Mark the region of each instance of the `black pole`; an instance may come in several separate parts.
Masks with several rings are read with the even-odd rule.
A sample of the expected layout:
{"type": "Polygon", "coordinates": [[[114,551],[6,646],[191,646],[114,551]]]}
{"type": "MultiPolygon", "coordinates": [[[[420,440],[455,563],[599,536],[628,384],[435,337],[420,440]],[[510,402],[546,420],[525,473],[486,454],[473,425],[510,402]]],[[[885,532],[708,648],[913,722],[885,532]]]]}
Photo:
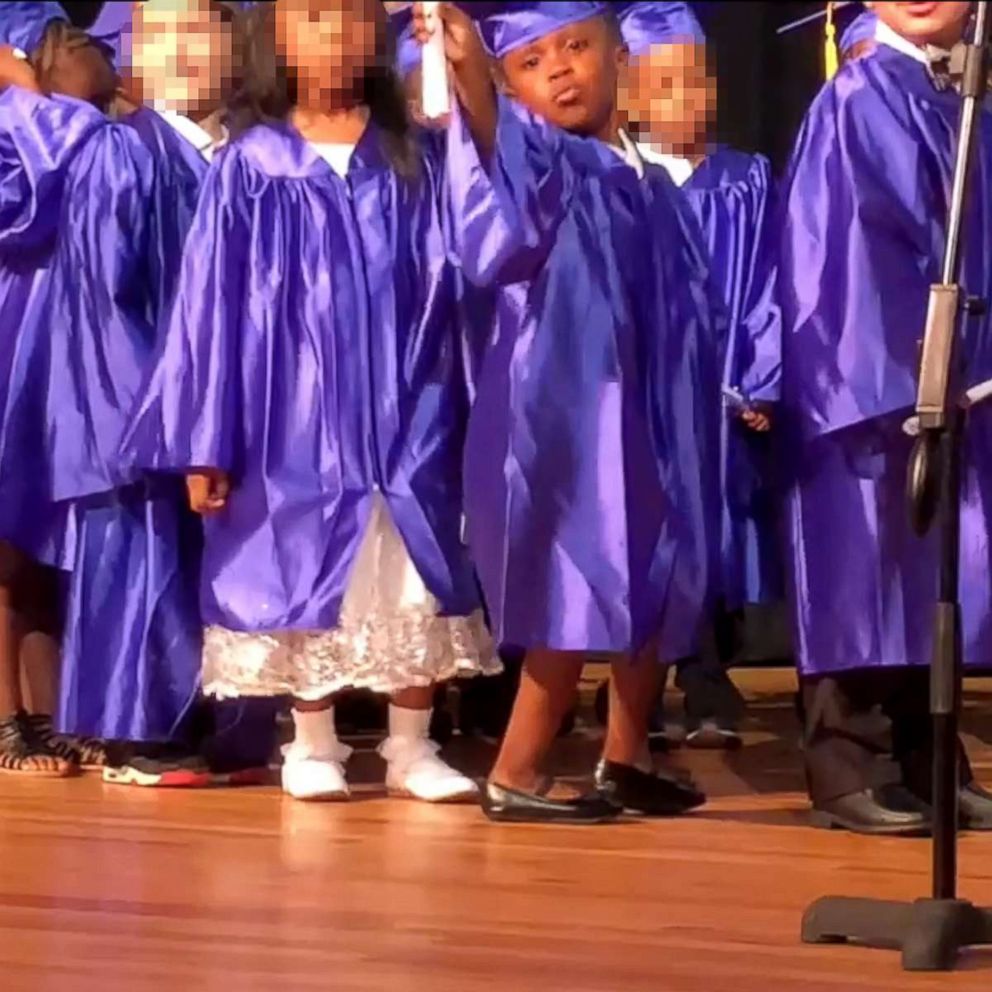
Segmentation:
{"type": "Polygon", "coordinates": [[[963,652],[960,603],[960,503],[962,488],[962,459],[966,425],[965,400],[956,363],[957,326],[962,316],[979,311],[965,296],[960,283],[966,213],[981,117],[988,89],[990,13],[988,0],[976,2],[973,39],[966,47],[961,91],[962,99],[941,282],[931,287],[921,363],[916,410],[919,436],[913,452],[909,474],[913,525],[922,536],[939,519],[940,564],[930,683],[930,708],[933,742],[932,789],[933,826],[932,897],[911,903],[832,897],[821,898],[805,912],[802,939],[810,943],[842,943],[850,941],[877,948],[901,950],[904,969],[941,971],[953,969],[960,948],[992,942],[992,910],[979,908],[957,897],[957,856],[959,773],[958,717],[962,694],[963,652]]]}
{"type": "Polygon", "coordinates": [[[960,507],[961,445],[963,441],[964,415],[960,412],[953,414],[949,427],[940,439],[939,458],[943,485],[939,503],[941,548],[939,588],[931,672],[930,705],[933,728],[933,861],[932,894],[934,899],[951,900],[956,899],[959,763],[958,744],[958,715],[961,695],[962,655],[961,619],[959,601],[960,549],[960,507]]]}

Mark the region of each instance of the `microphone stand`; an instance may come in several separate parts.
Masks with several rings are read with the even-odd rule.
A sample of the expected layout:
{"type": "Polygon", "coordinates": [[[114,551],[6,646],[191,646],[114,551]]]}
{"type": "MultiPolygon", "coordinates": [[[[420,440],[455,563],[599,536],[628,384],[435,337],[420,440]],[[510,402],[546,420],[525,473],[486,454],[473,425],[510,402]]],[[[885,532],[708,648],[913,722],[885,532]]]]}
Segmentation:
{"type": "Polygon", "coordinates": [[[984,399],[990,390],[979,388],[960,398],[954,361],[956,326],[961,316],[985,313],[985,301],[966,298],[960,285],[965,209],[971,184],[981,116],[988,85],[990,16],[988,1],[975,3],[974,38],[966,48],[960,120],[941,284],[931,286],[917,397],[917,438],[909,468],[908,492],[914,529],[922,536],[939,520],[940,570],[930,683],[930,711],[933,727],[933,851],[931,897],[910,903],[842,897],[821,897],[805,911],[801,939],[807,943],[850,943],[902,952],[902,968],[914,971],[948,971],[953,969],[961,948],[992,944],[992,909],[983,909],[957,897],[958,769],[958,720],[962,691],[963,654],[959,589],[961,464],[968,407],[984,399]]]}

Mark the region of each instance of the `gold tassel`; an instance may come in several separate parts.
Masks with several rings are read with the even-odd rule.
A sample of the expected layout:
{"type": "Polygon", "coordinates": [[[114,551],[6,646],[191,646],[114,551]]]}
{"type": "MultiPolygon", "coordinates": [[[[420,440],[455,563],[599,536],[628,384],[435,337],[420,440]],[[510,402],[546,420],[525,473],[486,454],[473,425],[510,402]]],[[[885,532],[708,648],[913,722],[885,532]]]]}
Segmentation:
{"type": "Polygon", "coordinates": [[[834,20],[834,2],[828,2],[826,8],[825,40],[824,45],[824,56],[825,76],[828,81],[836,75],[839,67],[839,56],[836,38],[836,26],[834,20]]]}

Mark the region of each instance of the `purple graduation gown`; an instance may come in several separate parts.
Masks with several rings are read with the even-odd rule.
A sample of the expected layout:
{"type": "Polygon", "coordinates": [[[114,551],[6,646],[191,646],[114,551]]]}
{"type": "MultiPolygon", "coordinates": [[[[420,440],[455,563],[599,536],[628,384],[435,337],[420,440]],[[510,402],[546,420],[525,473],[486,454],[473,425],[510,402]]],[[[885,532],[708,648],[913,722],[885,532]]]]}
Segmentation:
{"type": "Polygon", "coordinates": [[[64,508],[54,506],[47,414],[48,394],[44,370],[49,362],[50,325],[48,303],[51,286],[50,264],[62,213],[68,166],[91,134],[105,123],[105,118],[90,105],[65,97],[48,99],[11,85],[0,94],[0,538],[18,546],[31,557],[57,564],[68,554],[64,508]]]}
{"type": "Polygon", "coordinates": [[[63,445],[54,464],[75,466],[61,493],[70,498],[76,541],[66,616],[58,723],[63,730],[110,739],[169,740],[175,737],[198,692],[203,629],[198,608],[200,525],[186,505],[185,489],[179,479],[125,475],[118,464],[116,447],[133,412],[135,395],[152,362],[162,318],[174,294],[180,258],[206,165],[197,151],[156,113],[140,109],[121,125],[106,129],[84,148],[72,177],[74,198],[66,229],[76,232],[57,253],[56,274],[69,274],[53,304],[66,332],[58,337],[64,363],[76,371],[70,384],[55,377],[59,392],[73,394],[76,420],[57,410],[50,418],[64,438],[66,422],[80,432],[82,457],[72,463],[63,445]],[[92,273],[89,279],[79,279],[79,271],[92,273]]]}
{"type": "MultiPolygon", "coordinates": [[[[781,363],[781,317],[775,294],[775,252],[773,222],[773,183],[770,164],[766,158],[722,147],[705,159],[682,188],[700,223],[711,260],[713,276],[728,308],[730,330],[722,381],[745,396],[750,402],[775,403],[779,398],[781,363]]],[[[721,478],[722,510],[721,532],[722,594],[730,606],[781,599],[783,588],[776,476],[771,437],[750,431],[730,409],[721,424],[721,478]]]]}
{"type": "Polygon", "coordinates": [[[712,534],[718,527],[715,468],[719,387],[707,274],[695,221],[663,170],[649,167],[643,180],[605,144],[567,135],[501,99],[495,161],[485,170],[463,122],[456,113],[449,135],[448,171],[453,249],[466,276],[477,285],[499,287],[494,331],[482,364],[466,449],[466,504],[469,535],[497,638],[504,646],[602,652],[632,652],[657,639],[662,657],[677,658],[693,653],[712,577],[712,534]]]}
{"type": "Polygon", "coordinates": [[[453,273],[446,257],[439,206],[439,170],[429,154],[421,158],[418,176],[403,178],[388,164],[375,126],[366,129],[344,180],[289,126],[257,126],[222,150],[208,173],[184,256],[177,298],[163,352],[124,452],[130,465],[162,470],[214,467],[230,473],[234,487],[225,511],[206,519],[201,608],[204,622],[242,631],[321,630],[335,627],[350,571],[377,491],[382,494],[422,578],[446,615],[467,615],[479,607],[473,571],[461,538],[461,458],[467,409],[456,321],[453,273]]]}
{"type": "MultiPolygon", "coordinates": [[[[790,436],[790,466],[795,472],[789,495],[792,584],[801,671],[808,676],[868,667],[928,664],[937,580],[936,534],[917,539],[908,524],[904,487],[910,444],[900,427],[915,403],[919,343],[924,327],[929,284],[939,281],[960,98],[952,91],[938,92],[922,64],[884,45],[871,57],[848,64],[817,98],[804,124],[784,194],[780,294],[783,316],[783,398],[790,436]]],[[[985,407],[970,417],[962,502],[961,581],[966,663],[987,664],[992,660],[992,594],[988,524],[992,501],[992,412],[985,407]]],[[[992,113],[981,120],[980,152],[968,227],[963,279],[969,293],[992,299],[992,113]]],[[[962,325],[960,353],[966,386],[992,378],[992,339],[988,315],[962,325]]]]}

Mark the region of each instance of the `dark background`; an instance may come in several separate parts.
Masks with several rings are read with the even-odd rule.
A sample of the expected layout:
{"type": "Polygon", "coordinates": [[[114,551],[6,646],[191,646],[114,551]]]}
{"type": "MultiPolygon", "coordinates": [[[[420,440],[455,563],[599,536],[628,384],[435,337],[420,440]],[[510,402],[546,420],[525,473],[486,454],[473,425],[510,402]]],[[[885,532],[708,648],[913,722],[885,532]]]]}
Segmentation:
{"type": "MultiPolygon", "coordinates": [[[[717,53],[721,87],[720,139],[744,150],[765,152],[780,169],[785,163],[802,116],[822,82],[823,23],[810,25],[784,36],[776,36],[775,28],[825,7],[823,2],[752,2],[748,0],[713,0],[693,4],[717,53]]],[[[74,22],[83,28],[90,24],[103,4],[82,2],[67,4],[74,22]]]]}

